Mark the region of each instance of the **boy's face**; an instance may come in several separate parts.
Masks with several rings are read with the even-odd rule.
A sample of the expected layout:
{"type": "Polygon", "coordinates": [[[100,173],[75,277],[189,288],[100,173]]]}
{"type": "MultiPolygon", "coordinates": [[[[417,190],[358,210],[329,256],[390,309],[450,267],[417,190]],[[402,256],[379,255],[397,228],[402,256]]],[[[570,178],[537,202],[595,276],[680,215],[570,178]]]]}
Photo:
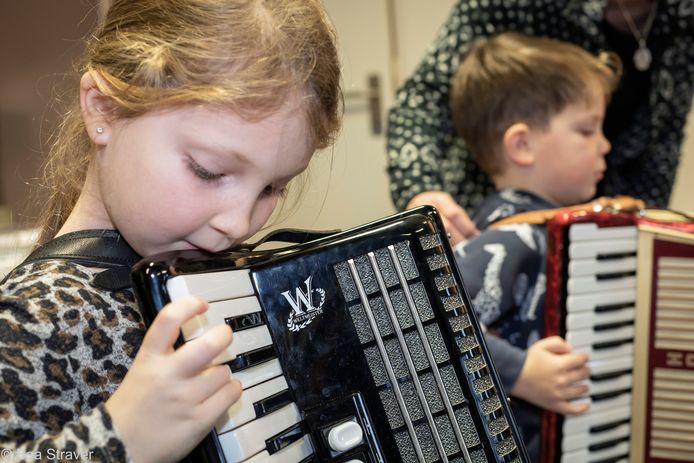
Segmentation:
{"type": "Polygon", "coordinates": [[[557,205],[564,206],[584,202],[594,197],[597,184],[601,179],[606,168],[605,156],[610,150],[610,144],[603,134],[602,127],[605,111],[605,98],[600,86],[595,82],[590,88],[588,98],[569,105],[563,111],[551,118],[549,127],[544,130],[533,130],[529,142],[535,154],[535,181],[537,192],[557,205]]]}
{"type": "Polygon", "coordinates": [[[254,234],[267,222],[286,183],[306,168],[312,153],[307,125],[301,109],[294,102],[259,122],[249,122],[228,111],[201,106],[191,106],[149,113],[131,120],[118,121],[113,125],[110,138],[98,155],[98,199],[110,222],[102,225],[118,229],[133,248],[143,256],[172,250],[199,249],[216,252],[243,241],[254,234]]]}

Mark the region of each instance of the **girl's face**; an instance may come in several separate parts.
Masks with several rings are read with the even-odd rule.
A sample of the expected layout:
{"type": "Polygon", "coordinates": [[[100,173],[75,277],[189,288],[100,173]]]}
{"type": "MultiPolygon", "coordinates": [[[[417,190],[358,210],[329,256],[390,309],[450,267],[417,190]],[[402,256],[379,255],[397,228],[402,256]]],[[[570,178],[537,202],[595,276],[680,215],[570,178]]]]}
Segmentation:
{"type": "Polygon", "coordinates": [[[551,118],[549,128],[534,131],[530,139],[530,145],[535,155],[536,175],[534,179],[535,190],[544,197],[559,206],[571,205],[587,201],[595,195],[597,184],[601,179],[606,168],[605,157],[611,148],[610,144],[603,134],[602,127],[605,111],[605,98],[601,88],[596,82],[589,86],[587,99],[567,106],[563,111],[551,118]]]}
{"type": "Polygon", "coordinates": [[[107,218],[103,228],[116,228],[137,252],[144,256],[172,250],[195,249],[217,252],[241,242],[256,233],[267,221],[288,182],[307,167],[313,150],[309,143],[309,131],[303,113],[294,100],[276,113],[258,122],[249,122],[228,111],[202,106],[189,106],[149,113],[133,119],[117,121],[109,127],[108,139],[97,156],[98,192],[95,199],[107,218]]]}

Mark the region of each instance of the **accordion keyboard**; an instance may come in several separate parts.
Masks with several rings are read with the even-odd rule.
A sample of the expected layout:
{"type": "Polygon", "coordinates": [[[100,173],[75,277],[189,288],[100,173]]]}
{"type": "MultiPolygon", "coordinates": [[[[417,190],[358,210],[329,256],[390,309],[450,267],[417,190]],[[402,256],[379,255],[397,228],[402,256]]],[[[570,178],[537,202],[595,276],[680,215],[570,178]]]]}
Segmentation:
{"type": "Polygon", "coordinates": [[[566,340],[578,351],[586,352],[590,359],[591,376],[588,381],[589,393],[579,401],[590,401],[591,408],[583,415],[565,417],[562,425],[561,461],[565,463],[610,462],[627,461],[629,450],[634,327],[636,292],[636,270],[637,226],[599,227],[593,223],[572,224],[569,230],[569,257],[566,294],[566,340]]]}

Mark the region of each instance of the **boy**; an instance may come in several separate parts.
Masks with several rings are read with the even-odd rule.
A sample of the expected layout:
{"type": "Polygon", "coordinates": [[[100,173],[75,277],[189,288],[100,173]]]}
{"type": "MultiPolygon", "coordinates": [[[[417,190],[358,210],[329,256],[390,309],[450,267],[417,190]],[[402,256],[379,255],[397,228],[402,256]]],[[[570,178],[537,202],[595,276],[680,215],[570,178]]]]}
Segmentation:
{"type": "Polygon", "coordinates": [[[505,33],[475,42],[454,77],[451,103],[455,127],[472,151],[481,167],[494,180],[496,191],[484,200],[473,216],[473,220],[482,233],[456,247],[457,261],[481,323],[488,329],[488,344],[506,390],[520,400],[512,404],[532,461],[538,461],[540,408],[568,414],[578,414],[587,410],[588,404],[570,402],[587,392],[587,386],[579,382],[588,377],[587,355],[571,352],[571,347],[559,337],[543,338],[546,239],[544,225],[518,224],[489,229],[494,222],[520,212],[566,206],[587,201],[593,197],[606,166],[604,158],[611,148],[602,131],[606,102],[618,83],[620,68],[619,59],[609,53],[595,57],[577,46],[550,39],[505,33]]]}

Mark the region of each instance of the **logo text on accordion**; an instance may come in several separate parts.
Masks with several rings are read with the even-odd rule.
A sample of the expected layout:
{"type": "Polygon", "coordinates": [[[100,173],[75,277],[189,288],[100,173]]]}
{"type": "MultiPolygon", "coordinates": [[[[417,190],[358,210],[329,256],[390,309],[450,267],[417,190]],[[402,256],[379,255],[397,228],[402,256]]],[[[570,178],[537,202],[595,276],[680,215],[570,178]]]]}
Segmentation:
{"type": "Polygon", "coordinates": [[[292,296],[290,289],[281,293],[289,303],[292,309],[287,322],[287,326],[290,331],[298,331],[302,329],[312,322],[317,316],[323,313],[322,307],[325,302],[325,291],[321,288],[312,288],[312,276],[309,276],[304,282],[305,292],[302,287],[296,287],[294,296],[292,296]]]}

